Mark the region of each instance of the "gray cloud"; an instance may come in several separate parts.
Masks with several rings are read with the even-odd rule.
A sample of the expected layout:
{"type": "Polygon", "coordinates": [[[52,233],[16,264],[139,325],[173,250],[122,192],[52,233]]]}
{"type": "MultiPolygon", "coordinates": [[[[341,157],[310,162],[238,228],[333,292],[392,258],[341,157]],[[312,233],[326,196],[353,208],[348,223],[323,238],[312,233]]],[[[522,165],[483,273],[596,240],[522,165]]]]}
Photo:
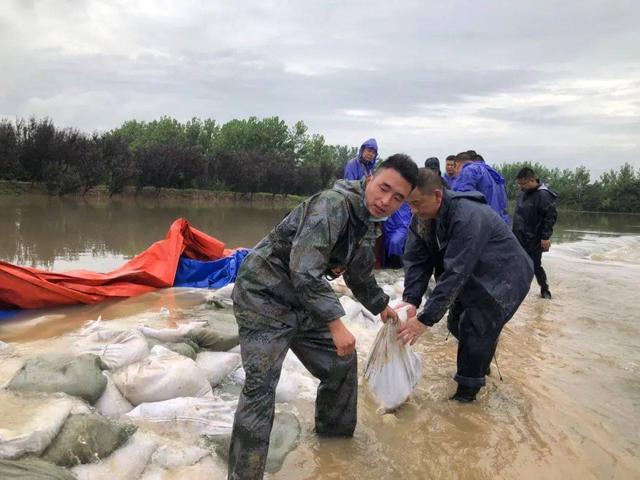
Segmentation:
{"type": "Polygon", "coordinates": [[[197,116],[225,121],[235,117],[279,115],[289,122],[304,120],[312,132],[323,133],[329,142],[358,145],[364,137],[377,136],[384,154],[405,150],[418,160],[431,155],[443,156],[472,147],[496,163],[523,157],[563,168],[584,164],[596,174],[627,161],[640,168],[640,7],[635,1],[511,2],[431,2],[403,0],[376,7],[365,1],[295,2],[242,2],[16,1],[0,5],[0,65],[0,116],[51,116],[57,124],[90,130],[114,128],[129,118],[148,120],[167,114],[182,120],[197,116]]]}

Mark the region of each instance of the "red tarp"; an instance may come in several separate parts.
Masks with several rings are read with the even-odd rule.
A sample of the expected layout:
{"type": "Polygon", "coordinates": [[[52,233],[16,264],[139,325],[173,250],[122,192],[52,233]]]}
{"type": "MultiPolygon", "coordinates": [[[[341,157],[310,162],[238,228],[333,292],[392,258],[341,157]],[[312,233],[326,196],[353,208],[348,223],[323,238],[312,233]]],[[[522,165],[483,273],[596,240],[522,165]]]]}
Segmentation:
{"type": "Polygon", "coordinates": [[[112,272],[103,274],[85,270],[76,270],[63,273],[57,273],[14,265],[0,261],[0,309],[15,308],[42,308],[80,303],[91,304],[100,302],[109,298],[135,296],[159,288],[172,287],[180,256],[201,260],[216,260],[231,252],[224,249],[224,243],[190,226],[186,219],[182,218],[175,221],[170,227],[165,239],[157,242],[122,266],[112,272]]]}

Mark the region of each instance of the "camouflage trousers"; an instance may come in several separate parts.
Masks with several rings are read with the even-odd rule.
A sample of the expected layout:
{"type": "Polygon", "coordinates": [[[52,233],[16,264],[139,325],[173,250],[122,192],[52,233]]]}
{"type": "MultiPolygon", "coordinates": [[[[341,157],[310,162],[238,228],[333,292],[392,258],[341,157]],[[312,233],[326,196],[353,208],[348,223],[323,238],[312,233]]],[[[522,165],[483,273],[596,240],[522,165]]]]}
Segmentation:
{"type": "Polygon", "coordinates": [[[234,308],[238,323],[242,360],[246,375],[245,385],[241,394],[235,416],[229,454],[228,478],[234,480],[262,479],[264,473],[275,409],[275,392],[284,359],[290,348],[312,375],[320,380],[315,405],[315,430],[321,436],[353,436],[357,419],[357,358],[355,354],[339,358],[327,325],[305,330],[272,320],[241,308],[234,308]]]}

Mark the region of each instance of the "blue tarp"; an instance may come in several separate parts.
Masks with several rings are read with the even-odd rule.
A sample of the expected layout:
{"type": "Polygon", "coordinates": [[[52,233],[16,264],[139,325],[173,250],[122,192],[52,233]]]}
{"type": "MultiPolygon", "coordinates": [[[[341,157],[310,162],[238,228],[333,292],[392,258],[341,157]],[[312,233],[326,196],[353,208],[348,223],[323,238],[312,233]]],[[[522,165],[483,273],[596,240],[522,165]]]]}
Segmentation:
{"type": "Polygon", "coordinates": [[[235,250],[232,255],[213,261],[200,261],[181,257],[179,263],[174,282],[174,287],[213,288],[221,288],[235,281],[237,273],[242,262],[249,251],[248,249],[235,250]]]}
{"type": "Polygon", "coordinates": [[[0,321],[10,318],[15,315],[22,311],[18,309],[14,309],[16,310],[0,310],[0,321]]]}

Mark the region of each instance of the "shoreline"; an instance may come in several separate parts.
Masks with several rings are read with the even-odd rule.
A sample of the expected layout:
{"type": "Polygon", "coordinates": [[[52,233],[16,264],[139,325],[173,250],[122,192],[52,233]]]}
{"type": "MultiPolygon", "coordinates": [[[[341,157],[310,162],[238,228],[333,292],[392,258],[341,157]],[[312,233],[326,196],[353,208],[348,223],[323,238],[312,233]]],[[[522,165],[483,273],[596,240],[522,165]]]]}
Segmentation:
{"type": "MultiPolygon", "coordinates": [[[[110,196],[105,185],[99,185],[91,189],[84,195],[77,193],[60,196],[48,194],[45,184],[16,181],[0,180],[0,197],[19,196],[25,194],[41,195],[50,197],[91,201],[152,200],[166,201],[177,200],[182,200],[199,202],[204,201],[225,204],[240,204],[288,208],[292,208],[296,206],[308,197],[297,195],[275,194],[260,192],[253,193],[196,189],[186,189],[164,188],[157,190],[153,187],[144,187],[137,193],[135,187],[126,187],[123,193],[110,196]]],[[[640,212],[598,211],[581,210],[559,207],[557,211],[585,214],[631,215],[640,216],[640,212]]]]}
{"type": "Polygon", "coordinates": [[[295,195],[263,193],[262,192],[252,193],[195,189],[185,189],[163,188],[158,190],[153,187],[145,187],[137,192],[135,187],[126,187],[123,193],[110,196],[105,185],[99,185],[90,189],[84,196],[80,193],[67,194],[63,196],[51,195],[47,192],[45,184],[40,183],[0,181],[0,197],[13,197],[26,194],[39,195],[55,198],[73,199],[87,201],[100,201],[115,202],[125,200],[146,200],[163,201],[182,200],[199,202],[203,201],[226,204],[231,204],[235,203],[262,206],[267,206],[287,208],[294,208],[307,197],[295,195]]]}

